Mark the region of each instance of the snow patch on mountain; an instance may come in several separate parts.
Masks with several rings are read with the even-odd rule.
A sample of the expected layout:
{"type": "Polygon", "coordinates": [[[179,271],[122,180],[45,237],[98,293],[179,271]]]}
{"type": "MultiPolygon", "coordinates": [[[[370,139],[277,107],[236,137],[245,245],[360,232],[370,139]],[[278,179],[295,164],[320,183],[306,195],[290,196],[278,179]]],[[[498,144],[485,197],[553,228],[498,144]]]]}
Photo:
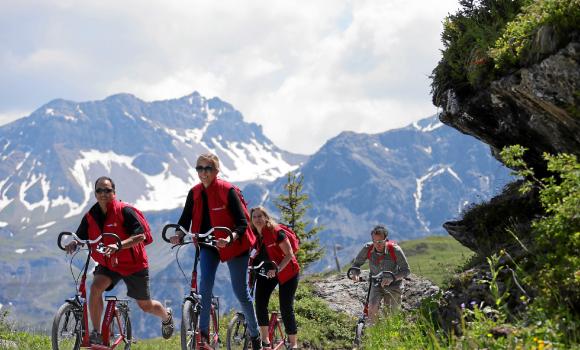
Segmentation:
{"type": "Polygon", "coordinates": [[[31,211],[39,207],[43,207],[45,212],[47,211],[50,205],[50,201],[48,197],[48,193],[50,189],[50,183],[44,174],[40,175],[36,174],[33,174],[29,181],[22,183],[19,190],[19,197],[23,205],[30,211],[31,211]],[[30,202],[26,199],[28,194],[27,192],[34,186],[39,184],[41,189],[42,195],[42,199],[30,202]]]}
{"type": "Polygon", "coordinates": [[[432,122],[430,123],[425,126],[422,126],[417,122],[412,123],[412,126],[418,130],[424,132],[431,132],[443,126],[444,124],[437,120],[438,121],[432,122]]]}
{"type": "Polygon", "coordinates": [[[298,168],[298,165],[289,165],[282,157],[282,153],[274,151],[272,145],[267,145],[261,144],[254,140],[250,143],[226,142],[225,146],[214,138],[212,142],[216,149],[225,154],[233,160],[234,167],[230,170],[227,166],[222,165],[222,172],[226,180],[234,182],[242,182],[252,180],[261,179],[271,181],[285,174],[298,168]]]}

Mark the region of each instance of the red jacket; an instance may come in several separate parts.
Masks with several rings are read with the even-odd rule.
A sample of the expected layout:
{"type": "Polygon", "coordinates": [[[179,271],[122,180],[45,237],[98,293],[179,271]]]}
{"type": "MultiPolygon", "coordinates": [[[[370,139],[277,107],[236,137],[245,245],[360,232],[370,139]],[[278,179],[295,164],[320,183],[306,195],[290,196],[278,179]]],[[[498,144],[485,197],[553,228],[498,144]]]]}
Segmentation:
{"type": "MultiPolygon", "coordinates": [[[[278,236],[278,232],[282,230],[277,224],[272,231],[266,225],[262,230],[262,243],[270,259],[280,266],[280,264],[285,255],[279,245],[277,240],[278,236]]],[[[277,276],[280,284],[282,284],[291,279],[299,273],[300,269],[296,256],[293,256],[292,260],[281,270],[279,271],[277,276]]]]}
{"type": "MultiPolygon", "coordinates": [[[[148,267],[148,260],[143,241],[133,247],[120,250],[109,258],[100,253],[92,251],[92,258],[101,265],[124,276],[127,276],[144,269],[148,267]]],[[[124,220],[122,215],[122,210],[125,204],[116,200],[108,204],[106,217],[102,233],[96,221],[89,212],[85,214],[88,224],[88,233],[89,239],[94,240],[103,233],[115,233],[122,241],[132,236],[127,233],[123,224],[124,220]]],[[[102,242],[106,245],[116,242],[113,238],[105,237],[102,242]]]]}
{"type": "MultiPolygon", "coordinates": [[[[227,227],[233,230],[236,226],[232,215],[228,208],[228,193],[233,186],[229,183],[223,180],[217,178],[206,188],[200,183],[193,187],[193,197],[194,203],[192,217],[191,231],[194,232],[204,233],[199,231],[201,227],[203,212],[201,191],[205,191],[207,195],[209,214],[212,227],[221,226],[227,227]]],[[[254,245],[256,238],[250,227],[250,219],[246,206],[242,202],[242,206],[248,225],[245,232],[240,239],[237,239],[226,247],[218,249],[221,262],[228,261],[247,251],[254,245]]],[[[226,238],[227,234],[222,231],[216,231],[217,238],[226,238]]]]}

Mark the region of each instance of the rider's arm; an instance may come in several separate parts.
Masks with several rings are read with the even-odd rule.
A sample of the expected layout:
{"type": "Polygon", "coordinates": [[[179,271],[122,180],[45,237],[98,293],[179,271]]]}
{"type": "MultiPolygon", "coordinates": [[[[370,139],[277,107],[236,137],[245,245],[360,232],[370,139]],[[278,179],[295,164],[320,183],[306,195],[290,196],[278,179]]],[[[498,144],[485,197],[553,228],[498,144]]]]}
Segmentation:
{"type": "Polygon", "coordinates": [[[86,216],[83,216],[83,217],[76,231],[76,235],[81,239],[84,240],[88,239],[88,222],[86,216]]]}
{"type": "Polygon", "coordinates": [[[127,206],[122,209],[122,213],[124,221],[123,224],[126,230],[130,237],[122,241],[122,249],[129,248],[145,240],[144,229],[141,223],[137,217],[133,209],[127,206]]]}
{"type": "MultiPolygon", "coordinates": [[[[359,268],[364,264],[367,259],[368,251],[368,242],[359,252],[353,261],[352,266],[352,267],[359,268]]],[[[360,274],[360,270],[357,271],[353,271],[353,280],[358,281],[358,277],[360,274]]]]}
{"type": "Polygon", "coordinates": [[[284,255],[284,257],[280,262],[278,269],[280,271],[284,269],[292,259],[294,255],[291,245],[283,230],[281,230],[276,234],[278,235],[277,242],[278,245],[281,249],[284,255]]]}
{"type": "Polygon", "coordinates": [[[233,236],[234,240],[239,239],[244,235],[246,230],[248,226],[248,222],[245,216],[243,209],[242,204],[234,188],[231,188],[228,193],[228,208],[234,219],[235,227],[233,231],[233,236]]]}
{"type": "MultiPolygon", "coordinates": [[[[85,240],[88,239],[88,222],[85,215],[83,217],[76,231],[76,235],[81,239],[85,240]]],[[[65,249],[69,254],[73,252],[77,249],[77,244],[78,244],[76,240],[72,240],[72,241],[67,244],[66,243],[65,249]]]]}
{"type": "MultiPolygon", "coordinates": [[[[366,243],[362,248],[357,255],[353,261],[352,266],[353,267],[359,267],[359,268],[364,264],[367,259],[369,247],[369,243],[366,243]]],[[[373,244],[371,243],[370,243],[371,246],[373,244]]]]}
{"type": "Polygon", "coordinates": [[[409,266],[405,255],[403,251],[399,245],[394,245],[395,255],[397,258],[398,271],[395,275],[396,280],[400,280],[406,278],[404,277],[408,277],[411,271],[409,266]]]}
{"type": "MultiPolygon", "coordinates": [[[[193,189],[191,189],[188,194],[185,203],[181,216],[178,222],[179,225],[186,229],[190,229],[191,225],[193,209],[194,205],[193,194],[193,189]]],[[[182,232],[177,234],[182,235],[182,232]]]]}

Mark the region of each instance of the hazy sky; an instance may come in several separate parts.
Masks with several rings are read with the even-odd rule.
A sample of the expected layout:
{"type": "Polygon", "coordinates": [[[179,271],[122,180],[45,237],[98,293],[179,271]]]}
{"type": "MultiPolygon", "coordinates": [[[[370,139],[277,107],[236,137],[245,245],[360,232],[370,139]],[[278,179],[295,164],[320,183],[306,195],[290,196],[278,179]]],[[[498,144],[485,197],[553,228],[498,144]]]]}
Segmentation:
{"type": "Polygon", "coordinates": [[[43,104],[57,97],[77,102],[99,100],[116,93],[127,92],[147,101],[178,98],[196,91],[208,98],[216,96],[230,103],[243,114],[245,119],[262,125],[266,136],[283,149],[306,154],[314,153],[327,140],[345,130],[375,133],[402,126],[437,112],[431,102],[429,76],[440,58],[442,22],[446,15],[459,9],[457,0],[325,0],[303,1],[253,0],[35,0],[0,0],[0,125],[29,114],[43,104]]]}

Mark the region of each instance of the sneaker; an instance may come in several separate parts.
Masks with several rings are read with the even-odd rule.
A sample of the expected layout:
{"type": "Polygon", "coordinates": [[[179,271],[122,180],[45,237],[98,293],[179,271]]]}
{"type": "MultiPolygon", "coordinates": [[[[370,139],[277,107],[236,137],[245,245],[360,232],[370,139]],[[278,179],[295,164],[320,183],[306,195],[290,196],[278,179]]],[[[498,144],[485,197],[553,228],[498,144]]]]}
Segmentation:
{"type": "Polygon", "coordinates": [[[261,336],[259,335],[255,337],[251,337],[251,341],[252,347],[253,350],[261,350],[263,349],[262,344],[261,336]]]}
{"type": "Polygon", "coordinates": [[[89,340],[90,344],[103,344],[102,335],[95,330],[92,330],[89,336],[89,340]]]}
{"type": "Polygon", "coordinates": [[[262,340],[262,349],[265,350],[271,350],[271,344],[269,343],[267,343],[262,340]]]}
{"type": "Polygon", "coordinates": [[[169,318],[167,320],[163,321],[162,322],[161,328],[162,332],[162,335],[164,339],[169,339],[172,335],[174,331],[174,323],[172,315],[172,311],[171,308],[167,308],[167,313],[169,314],[169,318]]]}

